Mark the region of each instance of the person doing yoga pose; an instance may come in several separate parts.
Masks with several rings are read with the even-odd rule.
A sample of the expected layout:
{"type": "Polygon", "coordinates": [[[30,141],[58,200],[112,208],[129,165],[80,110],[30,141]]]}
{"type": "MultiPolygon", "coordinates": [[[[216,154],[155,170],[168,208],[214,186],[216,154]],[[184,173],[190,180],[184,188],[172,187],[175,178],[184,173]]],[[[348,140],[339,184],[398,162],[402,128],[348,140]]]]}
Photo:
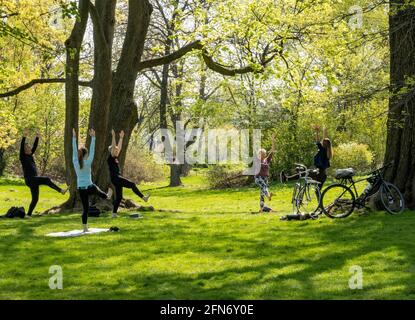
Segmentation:
{"type": "Polygon", "coordinates": [[[255,173],[255,183],[259,186],[260,190],[260,212],[269,212],[273,210],[265,206],[265,196],[271,201],[272,197],[272,193],[269,192],[269,188],[268,184],[270,161],[271,163],[273,153],[275,152],[275,134],[272,137],[272,147],[269,153],[264,149],[260,149],[258,152],[258,160],[260,161],[260,165],[261,166],[257,165],[257,169],[255,173]]]}
{"type": "Polygon", "coordinates": [[[67,189],[63,190],[53,182],[49,177],[43,176],[38,175],[37,167],[33,156],[37,148],[39,141],[39,133],[36,137],[32,148],[26,141],[27,134],[28,132],[26,128],[23,136],[21,141],[19,158],[22,166],[25,182],[26,185],[30,188],[31,194],[31,202],[27,213],[27,217],[31,217],[34,210],[38,202],[39,198],[39,186],[44,185],[48,186],[53,189],[62,194],[66,194],[67,189]]]}
{"type": "Polygon", "coordinates": [[[100,198],[110,200],[112,195],[112,189],[108,189],[108,193],[103,192],[99,187],[92,182],[91,169],[95,151],[95,143],[96,139],[94,130],[90,128],[89,133],[91,137],[90,152],[88,156],[88,150],[85,146],[81,146],[78,150],[75,129],[73,129],[72,146],[72,153],[73,151],[72,159],[77,178],[77,186],[83,209],[82,217],[83,231],[88,233],[88,226],[89,196],[94,194],[99,196],[100,198]]]}
{"type": "MultiPolygon", "coordinates": [[[[323,137],[322,141],[320,136],[321,128],[319,125],[315,125],[314,127],[316,144],[318,149],[317,153],[314,157],[314,166],[318,169],[318,173],[314,172],[309,172],[309,177],[319,182],[320,182],[319,187],[321,190],[327,178],[326,170],[330,167],[330,161],[333,157],[332,143],[328,137],[327,130],[325,127],[323,130],[323,137]]],[[[298,173],[290,176],[286,175],[284,171],[281,171],[280,176],[281,182],[286,182],[290,180],[295,180],[299,178],[298,173]]]]}
{"type": "Polygon", "coordinates": [[[117,212],[120,204],[123,197],[123,188],[133,189],[131,190],[146,202],[149,200],[150,195],[144,196],[137,187],[135,183],[126,178],[121,175],[118,158],[121,151],[124,135],[124,130],[119,133],[120,138],[117,145],[116,141],[115,132],[116,131],[112,130],[112,143],[109,149],[109,156],[107,161],[109,168],[111,181],[115,188],[115,196],[113,204],[113,211],[112,215],[114,218],[117,217],[117,212]]]}

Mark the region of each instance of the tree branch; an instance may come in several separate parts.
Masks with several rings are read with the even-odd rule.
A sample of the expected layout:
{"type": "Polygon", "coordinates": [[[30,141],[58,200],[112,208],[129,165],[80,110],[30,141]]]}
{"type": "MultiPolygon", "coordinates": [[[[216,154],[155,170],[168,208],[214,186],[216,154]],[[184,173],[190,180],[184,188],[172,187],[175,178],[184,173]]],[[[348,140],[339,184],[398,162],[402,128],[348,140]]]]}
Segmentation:
{"type": "Polygon", "coordinates": [[[158,58],[141,61],[138,65],[138,71],[141,71],[145,69],[150,68],[157,66],[168,64],[182,57],[188,53],[194,50],[199,50],[203,48],[203,46],[200,40],[196,40],[196,41],[190,43],[184,46],[176,51],[164,56],[158,58]]]}
{"type": "Polygon", "coordinates": [[[252,66],[248,66],[241,68],[236,69],[234,68],[228,68],[216,62],[208,55],[207,55],[206,51],[203,51],[202,55],[205,63],[208,68],[216,72],[226,76],[234,76],[238,74],[243,74],[257,71],[259,70],[255,70],[252,66]]]}
{"type": "MultiPolygon", "coordinates": [[[[17,95],[23,91],[24,91],[28,89],[37,84],[54,83],[65,83],[65,79],[63,78],[53,78],[51,79],[34,79],[25,84],[14,89],[6,92],[0,93],[0,98],[4,98],[17,95]]],[[[79,85],[82,86],[88,87],[92,87],[92,81],[79,81],[79,85]]]]}

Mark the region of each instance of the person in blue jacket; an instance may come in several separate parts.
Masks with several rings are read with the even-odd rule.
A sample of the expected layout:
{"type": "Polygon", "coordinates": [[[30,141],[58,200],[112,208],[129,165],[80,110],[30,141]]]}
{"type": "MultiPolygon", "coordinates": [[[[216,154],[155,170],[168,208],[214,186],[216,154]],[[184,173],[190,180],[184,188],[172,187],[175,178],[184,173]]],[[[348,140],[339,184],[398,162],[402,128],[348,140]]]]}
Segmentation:
{"type": "Polygon", "coordinates": [[[72,159],[77,178],[77,186],[83,209],[82,217],[83,231],[88,233],[88,228],[87,224],[88,220],[89,202],[89,196],[95,194],[99,196],[100,198],[109,200],[112,196],[112,189],[109,188],[108,193],[103,192],[99,187],[92,182],[91,168],[94,157],[96,136],[94,129],[89,129],[89,134],[91,137],[90,151],[88,154],[88,150],[85,146],[77,147],[77,135],[75,129],[73,129],[72,146],[72,159]]]}

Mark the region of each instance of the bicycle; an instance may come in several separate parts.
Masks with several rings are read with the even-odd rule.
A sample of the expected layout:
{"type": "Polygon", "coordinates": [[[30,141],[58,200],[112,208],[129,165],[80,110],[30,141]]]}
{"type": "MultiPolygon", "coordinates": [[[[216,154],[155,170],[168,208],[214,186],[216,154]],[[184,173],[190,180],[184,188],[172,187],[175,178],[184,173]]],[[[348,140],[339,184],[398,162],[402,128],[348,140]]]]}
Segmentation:
{"type": "Polygon", "coordinates": [[[319,210],[321,197],[320,187],[319,186],[320,182],[314,180],[309,177],[310,172],[318,173],[318,169],[308,169],[305,165],[301,164],[295,164],[296,168],[295,169],[298,175],[298,179],[294,186],[292,197],[293,213],[296,214],[310,214],[311,217],[319,210]]]}
{"type": "Polygon", "coordinates": [[[353,178],[356,172],[352,168],[336,170],[335,177],[341,183],[335,183],[327,187],[323,192],[321,198],[321,209],[329,218],[344,218],[348,216],[357,208],[366,208],[366,201],[379,191],[380,199],[383,206],[388,213],[393,215],[401,213],[405,207],[404,197],[396,186],[384,180],[383,176],[386,169],[390,167],[392,163],[386,165],[367,174],[369,177],[354,181],[353,178]],[[359,197],[355,184],[366,180],[370,183],[367,186],[359,197]]]}

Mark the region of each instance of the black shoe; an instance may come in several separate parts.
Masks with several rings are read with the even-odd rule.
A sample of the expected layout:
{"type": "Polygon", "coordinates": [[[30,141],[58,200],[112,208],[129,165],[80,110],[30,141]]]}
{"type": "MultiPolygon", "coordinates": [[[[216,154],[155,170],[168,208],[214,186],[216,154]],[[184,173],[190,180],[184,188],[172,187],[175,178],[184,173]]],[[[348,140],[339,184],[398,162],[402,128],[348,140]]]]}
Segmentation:
{"type": "Polygon", "coordinates": [[[119,230],[119,228],[115,226],[111,227],[110,227],[109,231],[114,232],[118,232],[119,230]]]}

